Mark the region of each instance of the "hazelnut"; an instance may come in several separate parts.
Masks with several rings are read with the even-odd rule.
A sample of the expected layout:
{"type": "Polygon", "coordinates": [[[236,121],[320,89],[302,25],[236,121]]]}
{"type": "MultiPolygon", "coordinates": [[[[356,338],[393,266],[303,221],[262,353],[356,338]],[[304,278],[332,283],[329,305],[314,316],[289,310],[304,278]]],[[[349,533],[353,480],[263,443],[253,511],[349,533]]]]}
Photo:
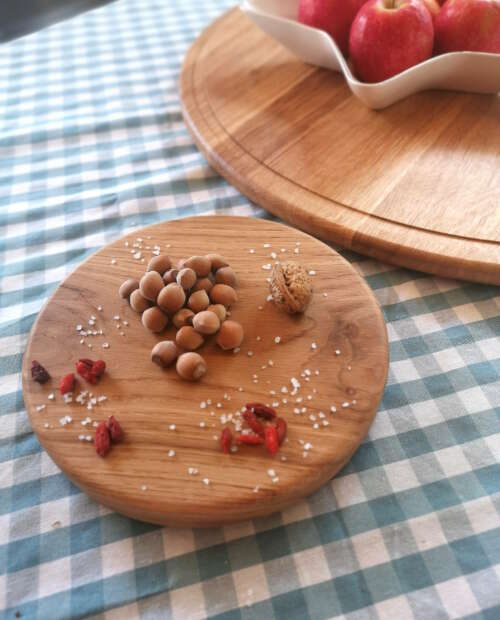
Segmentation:
{"type": "Polygon", "coordinates": [[[191,326],[185,326],[180,328],[176,335],[176,341],[177,345],[183,349],[191,351],[199,348],[204,342],[203,337],[191,326]]]}
{"type": "Polygon", "coordinates": [[[311,280],[306,269],[301,265],[293,261],[288,261],[281,263],[276,263],[271,274],[270,291],[276,306],[281,310],[291,314],[301,313],[305,311],[312,297],[313,288],[311,280]]]}
{"type": "Polygon", "coordinates": [[[178,329],[186,325],[192,325],[192,320],[194,316],[194,312],[188,308],[184,308],[175,313],[172,319],[173,325],[178,329]]]}
{"type": "Polygon", "coordinates": [[[123,282],[119,289],[119,294],[121,298],[125,299],[129,299],[129,298],[133,291],[139,289],[139,283],[136,279],[130,278],[123,282]]]}
{"type": "Polygon", "coordinates": [[[217,270],[215,274],[215,282],[218,283],[225,284],[234,288],[236,285],[236,276],[232,268],[228,266],[229,267],[223,267],[217,270]]]}
{"type": "Polygon", "coordinates": [[[170,269],[164,273],[163,276],[163,280],[166,285],[172,283],[176,282],[178,271],[177,269],[170,269]]]}
{"type": "Polygon", "coordinates": [[[243,327],[237,321],[227,320],[221,326],[216,338],[216,342],[222,349],[227,350],[233,349],[240,346],[243,340],[244,334],[243,327]]]}
{"type": "Polygon", "coordinates": [[[164,368],[172,364],[177,358],[179,354],[178,346],[172,341],[163,341],[156,344],[152,350],[151,355],[152,361],[160,366],[164,368]]]}
{"type": "Polygon", "coordinates": [[[142,315],[142,322],[145,328],[155,333],[162,332],[166,327],[168,323],[168,319],[167,315],[163,313],[161,309],[157,306],[154,306],[144,311],[142,315]]]}
{"type": "Polygon", "coordinates": [[[222,304],[227,308],[229,307],[238,300],[237,294],[233,288],[225,284],[215,284],[209,293],[211,301],[215,304],[222,304]]]}
{"type": "Polygon", "coordinates": [[[179,272],[182,268],[183,270],[186,260],[187,259],[181,259],[177,262],[176,267],[179,272]]]}
{"type": "Polygon", "coordinates": [[[186,299],[184,291],[177,283],[170,283],[161,290],[158,296],[157,301],[158,305],[164,310],[169,313],[174,314],[183,307],[186,299]]]}
{"type": "Polygon", "coordinates": [[[140,281],[140,291],[143,296],[147,299],[153,302],[156,302],[159,292],[163,289],[164,285],[163,279],[159,273],[155,271],[150,271],[143,275],[140,281]]]}
{"type": "Polygon", "coordinates": [[[161,255],[155,256],[149,261],[147,268],[147,272],[153,271],[158,272],[161,276],[171,268],[171,262],[170,258],[166,255],[161,255]]]}
{"type": "Polygon", "coordinates": [[[209,311],[213,312],[218,316],[220,323],[224,322],[226,318],[226,309],[224,305],[220,304],[213,304],[209,306],[208,305],[207,311],[209,311]]]}
{"type": "Polygon", "coordinates": [[[211,263],[210,259],[206,256],[192,256],[185,261],[184,265],[185,267],[193,269],[198,277],[207,277],[211,270],[211,263]]]}
{"type": "Polygon", "coordinates": [[[188,290],[192,288],[195,284],[197,279],[196,273],[192,269],[188,268],[182,268],[178,273],[176,278],[177,282],[184,290],[188,290]]]}
{"type": "Polygon", "coordinates": [[[219,269],[225,267],[229,266],[229,265],[225,259],[225,258],[220,255],[216,254],[209,254],[205,257],[210,260],[211,264],[211,268],[214,273],[219,269]]]}
{"type": "Polygon", "coordinates": [[[190,352],[181,355],[177,360],[176,369],[180,377],[187,380],[196,381],[206,374],[207,366],[203,357],[196,353],[190,352]]]}
{"type": "Polygon", "coordinates": [[[146,298],[145,299],[138,288],[131,293],[130,298],[130,305],[135,312],[142,313],[151,306],[150,302],[146,298]]]}
{"type": "Polygon", "coordinates": [[[209,335],[216,333],[220,327],[220,321],[218,317],[214,312],[207,311],[203,311],[196,314],[193,319],[193,328],[198,332],[202,334],[209,335]]]}
{"type": "Polygon", "coordinates": [[[188,301],[188,305],[191,310],[196,313],[200,312],[204,310],[209,306],[210,302],[207,292],[205,290],[201,290],[194,293],[190,296],[188,301]]]}
{"type": "Polygon", "coordinates": [[[201,290],[204,290],[208,292],[213,286],[213,282],[209,277],[206,277],[198,279],[192,290],[194,292],[201,290]]]}

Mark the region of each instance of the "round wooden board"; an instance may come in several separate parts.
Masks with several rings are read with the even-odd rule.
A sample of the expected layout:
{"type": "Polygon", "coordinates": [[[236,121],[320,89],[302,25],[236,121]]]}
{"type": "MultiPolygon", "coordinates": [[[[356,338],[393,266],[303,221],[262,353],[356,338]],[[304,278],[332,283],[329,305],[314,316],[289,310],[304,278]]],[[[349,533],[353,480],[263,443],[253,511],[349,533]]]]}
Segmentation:
{"type": "Polygon", "coordinates": [[[180,81],[184,118],[198,146],[215,169],[251,199],[278,216],[311,233],[383,261],[448,277],[500,284],[500,97],[425,91],[382,111],[371,111],[351,94],[341,74],[303,64],[254,25],[236,8],[211,25],[194,44],[186,57],[180,81]]]}
{"type": "MultiPolygon", "coordinates": [[[[254,219],[233,217],[199,217],[165,223],[141,230],[104,248],[80,266],[61,284],[42,311],[32,331],[23,364],[23,385],[26,406],[33,429],[55,463],[80,487],[99,502],[129,516],[150,522],[180,526],[213,526],[272,513],[315,491],[345,465],[366,435],[383,392],[388,368],[388,347],[384,319],[370,288],[347,262],[325,244],[284,225],[254,219]],[[160,337],[147,332],[127,302],[120,299],[117,292],[122,281],[130,276],[140,278],[156,243],[175,260],[195,254],[222,252],[239,275],[238,301],[231,314],[245,326],[245,340],[239,353],[223,352],[211,341],[201,349],[210,370],[200,383],[192,384],[179,379],[174,369],[162,370],[150,361],[150,352],[156,341],[172,338],[175,332],[171,326],[160,337]],[[233,413],[250,401],[280,404],[277,410],[289,423],[288,441],[274,458],[262,448],[245,447],[230,455],[221,454],[217,439],[222,429],[220,415],[233,413]],[[273,251],[281,258],[295,259],[315,271],[313,300],[305,316],[291,317],[277,310],[272,302],[267,302],[269,271],[262,269],[273,251]],[[58,379],[73,369],[78,357],[104,358],[109,370],[93,393],[109,397],[91,411],[78,404],[65,405],[57,390],[58,379]],[[96,422],[114,414],[121,422],[126,434],[124,443],[114,446],[106,458],[97,457],[93,445],[78,439],[79,434],[94,434],[93,425],[81,426],[88,414],[96,422]],[[44,364],[54,378],[43,387],[32,381],[30,369],[33,358],[44,364]],[[86,326],[92,314],[97,318],[93,329],[105,331],[103,336],[89,337],[82,346],[76,325],[86,326]],[[291,377],[297,377],[302,385],[295,398],[281,391],[283,386],[292,391],[291,377]],[[69,413],[74,421],[63,427],[58,421],[69,413]],[[273,483],[266,470],[275,469],[280,483],[273,483]],[[300,441],[313,444],[305,459],[300,441]],[[146,262],[133,258],[130,249],[140,251],[146,262]],[[293,409],[300,406],[308,411],[295,416],[293,409]],[[198,468],[199,475],[188,475],[188,467],[198,468]],[[310,415],[314,415],[321,428],[315,430],[310,415]],[[210,399],[212,404],[203,410],[199,404],[210,399]],[[143,249],[132,248],[138,236],[143,249]],[[54,401],[47,400],[51,391],[57,395],[54,401]],[[338,412],[329,412],[333,403],[338,412]],[[209,487],[201,481],[210,478],[209,487]]],[[[75,394],[89,385],[80,381],[75,394]]]]}

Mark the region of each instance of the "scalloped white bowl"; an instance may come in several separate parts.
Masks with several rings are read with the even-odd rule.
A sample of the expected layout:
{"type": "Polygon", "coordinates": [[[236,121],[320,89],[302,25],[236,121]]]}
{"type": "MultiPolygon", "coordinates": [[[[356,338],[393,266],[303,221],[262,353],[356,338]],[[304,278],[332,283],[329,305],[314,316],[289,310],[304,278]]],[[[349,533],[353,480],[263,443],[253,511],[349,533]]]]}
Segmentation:
{"type": "Polygon", "coordinates": [[[374,109],[382,109],[414,93],[429,89],[447,90],[486,94],[496,94],[500,92],[500,54],[494,54],[474,52],[456,52],[434,57],[382,82],[371,84],[361,82],[355,78],[347,62],[334,41],[326,32],[300,24],[296,18],[298,11],[299,0],[245,0],[240,8],[255,24],[305,62],[343,73],[351,91],[367,106],[374,109]]]}

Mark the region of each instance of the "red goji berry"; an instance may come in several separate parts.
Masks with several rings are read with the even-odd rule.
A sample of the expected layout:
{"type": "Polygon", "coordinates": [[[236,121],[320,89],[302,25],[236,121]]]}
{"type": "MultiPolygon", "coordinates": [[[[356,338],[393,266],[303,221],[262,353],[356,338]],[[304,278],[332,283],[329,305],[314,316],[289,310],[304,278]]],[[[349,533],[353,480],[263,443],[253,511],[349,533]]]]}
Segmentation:
{"type": "Polygon", "coordinates": [[[91,373],[99,377],[105,372],[106,366],[105,362],[102,360],[98,360],[93,363],[91,370],[91,373]]]}
{"type": "Polygon", "coordinates": [[[279,444],[277,431],[275,427],[270,425],[265,428],[265,443],[266,447],[271,454],[275,454],[278,450],[279,444]]]}
{"type": "Polygon", "coordinates": [[[276,417],[276,413],[274,409],[265,405],[261,403],[249,403],[245,405],[246,409],[252,412],[257,416],[267,420],[271,420],[276,417]]]}
{"type": "Polygon", "coordinates": [[[239,445],[261,445],[264,443],[264,439],[262,436],[252,433],[244,433],[236,435],[236,443],[239,445]]]}
{"type": "Polygon", "coordinates": [[[120,424],[114,416],[110,416],[107,423],[107,428],[108,428],[111,440],[114,443],[120,442],[123,438],[124,433],[122,428],[120,424]]]}
{"type": "Polygon", "coordinates": [[[59,385],[59,390],[62,395],[72,391],[74,386],[75,380],[75,375],[72,373],[70,373],[61,378],[59,385]]]}
{"type": "Polygon", "coordinates": [[[287,430],[287,425],[286,421],[282,418],[278,416],[275,420],[275,425],[277,433],[278,441],[278,442],[280,446],[283,442],[286,436],[287,430]]]}
{"type": "Polygon", "coordinates": [[[46,369],[37,361],[33,359],[31,370],[31,375],[34,381],[43,384],[47,382],[50,378],[50,376],[46,369]]]}
{"type": "Polygon", "coordinates": [[[258,419],[254,413],[250,411],[245,411],[242,415],[244,419],[247,423],[250,428],[257,434],[263,437],[264,435],[264,426],[258,419]]]}
{"type": "Polygon", "coordinates": [[[99,456],[104,457],[109,451],[111,447],[111,443],[110,434],[105,421],[101,421],[97,427],[94,438],[94,444],[96,451],[99,456]]]}
{"type": "Polygon", "coordinates": [[[222,430],[220,438],[220,442],[221,448],[224,453],[229,453],[230,451],[231,446],[232,442],[232,433],[230,429],[226,427],[222,430]]]}

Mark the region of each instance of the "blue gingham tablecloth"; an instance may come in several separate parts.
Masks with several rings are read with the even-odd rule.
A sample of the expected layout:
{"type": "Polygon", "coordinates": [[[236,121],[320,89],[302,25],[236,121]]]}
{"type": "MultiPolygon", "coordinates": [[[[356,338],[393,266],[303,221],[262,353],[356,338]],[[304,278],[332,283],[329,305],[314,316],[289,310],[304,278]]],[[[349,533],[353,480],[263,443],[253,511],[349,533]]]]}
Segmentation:
{"type": "Polygon", "coordinates": [[[386,391],[370,435],[341,474],[308,500],[272,517],[214,530],[174,530],[132,521],[95,504],[70,483],[41,448],[30,427],[23,402],[20,376],[21,360],[30,329],[43,303],[62,279],[93,251],[135,228],[166,219],[213,212],[268,217],[212,171],[194,146],[181,118],[177,82],[184,54],[201,29],[230,5],[229,0],[123,0],[0,47],[0,611],[5,618],[197,619],[402,619],[500,619],[500,289],[450,281],[392,267],[343,251],[367,281],[384,309],[390,341],[391,367],[386,391]]]}

